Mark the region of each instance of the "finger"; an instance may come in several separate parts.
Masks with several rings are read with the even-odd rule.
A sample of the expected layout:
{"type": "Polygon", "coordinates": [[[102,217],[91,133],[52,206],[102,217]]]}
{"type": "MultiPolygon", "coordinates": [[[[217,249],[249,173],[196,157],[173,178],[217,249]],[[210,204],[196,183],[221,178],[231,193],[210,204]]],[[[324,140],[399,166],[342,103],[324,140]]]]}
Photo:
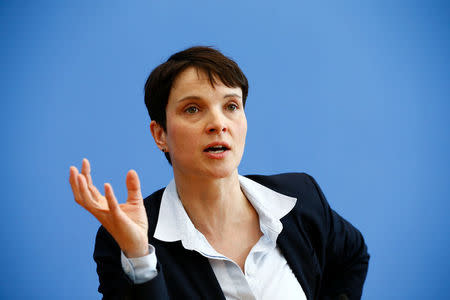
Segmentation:
{"type": "Polygon", "coordinates": [[[128,193],[127,203],[128,202],[133,202],[142,201],[142,196],[141,192],[140,181],[136,171],[132,170],[130,170],[127,174],[126,178],[126,182],[128,193]]]}
{"type": "Polygon", "coordinates": [[[81,171],[84,176],[85,176],[87,180],[87,184],[88,186],[93,185],[93,184],[90,172],[91,172],[90,164],[88,160],[85,157],[82,162],[82,167],[81,171]]]}
{"type": "Polygon", "coordinates": [[[87,181],[87,185],[89,190],[92,194],[93,198],[93,200],[98,202],[101,198],[102,196],[100,192],[98,190],[93,184],[92,178],[91,175],[91,171],[90,162],[87,160],[89,159],[84,158],[82,164],[82,172],[84,176],[85,176],[87,181]]]}
{"type": "Polygon", "coordinates": [[[91,186],[88,186],[89,191],[91,192],[94,200],[98,202],[99,201],[100,201],[103,196],[101,194],[98,190],[94,185],[89,185],[91,186]]]}
{"type": "Polygon", "coordinates": [[[78,175],[78,171],[76,167],[72,166],[70,168],[70,174],[69,181],[71,186],[75,201],[79,204],[81,205],[81,198],[78,183],[77,177],[78,175]]]}
{"type": "Polygon", "coordinates": [[[109,183],[105,183],[104,186],[105,194],[105,198],[106,196],[108,206],[111,212],[116,212],[118,209],[119,211],[119,205],[114,194],[112,187],[109,183]]]}
{"type": "Polygon", "coordinates": [[[86,178],[85,178],[83,174],[78,174],[77,176],[77,180],[81,198],[81,205],[82,205],[87,209],[91,208],[93,204],[93,200],[90,192],[87,186],[86,178]]]}

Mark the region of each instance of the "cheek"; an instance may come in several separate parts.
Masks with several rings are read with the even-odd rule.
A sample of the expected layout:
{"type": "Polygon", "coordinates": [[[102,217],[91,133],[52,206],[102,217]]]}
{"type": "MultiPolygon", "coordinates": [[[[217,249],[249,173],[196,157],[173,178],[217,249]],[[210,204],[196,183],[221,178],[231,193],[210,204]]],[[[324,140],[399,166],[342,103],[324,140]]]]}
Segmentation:
{"type": "Polygon", "coordinates": [[[169,137],[169,146],[173,152],[180,152],[187,153],[186,149],[195,148],[195,143],[198,139],[195,137],[194,130],[190,130],[185,124],[173,124],[168,132],[169,137]]]}
{"type": "Polygon", "coordinates": [[[244,140],[245,143],[245,141],[247,130],[247,121],[245,117],[244,115],[244,117],[239,124],[239,133],[240,137],[244,140]]]}

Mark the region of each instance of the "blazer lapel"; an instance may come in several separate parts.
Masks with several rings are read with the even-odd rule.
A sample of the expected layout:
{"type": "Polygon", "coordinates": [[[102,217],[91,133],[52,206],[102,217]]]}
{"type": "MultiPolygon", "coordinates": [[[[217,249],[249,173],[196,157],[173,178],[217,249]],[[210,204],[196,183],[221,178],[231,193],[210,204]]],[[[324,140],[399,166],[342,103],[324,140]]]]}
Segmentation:
{"type": "Polygon", "coordinates": [[[317,260],[314,255],[313,250],[305,239],[303,230],[292,212],[281,219],[283,225],[283,229],[279,236],[278,235],[277,243],[286,260],[300,284],[308,300],[309,299],[314,299],[315,287],[318,274],[318,269],[317,260]]]}
{"type": "Polygon", "coordinates": [[[220,299],[225,300],[225,297],[218,281],[207,258],[194,251],[189,251],[192,252],[192,259],[189,259],[187,268],[190,270],[195,270],[195,275],[192,276],[192,281],[195,286],[198,287],[198,291],[202,294],[202,299],[220,299]]]}
{"type": "Polygon", "coordinates": [[[176,299],[180,299],[186,295],[190,295],[190,299],[220,299],[225,300],[225,297],[210,264],[208,259],[197,252],[185,249],[180,241],[172,242],[164,242],[155,239],[153,242],[157,251],[158,258],[164,266],[163,271],[170,295],[176,299]],[[174,286],[180,287],[180,289],[174,290],[169,289],[174,286]]]}

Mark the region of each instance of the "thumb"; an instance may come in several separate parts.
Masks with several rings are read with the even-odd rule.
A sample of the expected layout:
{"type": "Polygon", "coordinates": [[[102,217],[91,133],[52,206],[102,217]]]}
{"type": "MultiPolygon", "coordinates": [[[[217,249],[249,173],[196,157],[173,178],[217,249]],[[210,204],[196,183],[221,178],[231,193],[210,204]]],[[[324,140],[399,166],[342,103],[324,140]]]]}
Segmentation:
{"type": "Polygon", "coordinates": [[[140,183],[138,175],[135,170],[131,170],[127,173],[126,180],[126,184],[128,192],[128,195],[127,202],[131,203],[134,202],[142,201],[142,197],[140,183]]]}

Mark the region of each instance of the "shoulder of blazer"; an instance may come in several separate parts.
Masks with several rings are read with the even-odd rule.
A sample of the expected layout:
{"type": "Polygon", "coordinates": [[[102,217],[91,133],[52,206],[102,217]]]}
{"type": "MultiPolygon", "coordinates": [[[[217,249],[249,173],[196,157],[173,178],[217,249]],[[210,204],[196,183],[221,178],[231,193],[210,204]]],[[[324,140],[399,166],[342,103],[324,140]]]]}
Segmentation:
{"type": "Polygon", "coordinates": [[[285,173],[270,176],[256,175],[250,175],[249,178],[271,189],[285,195],[297,198],[296,205],[290,213],[282,219],[294,218],[297,225],[305,230],[313,248],[317,250],[324,248],[324,244],[328,230],[329,216],[329,212],[330,208],[326,199],[320,188],[314,178],[305,173],[285,173]]]}
{"type": "Polygon", "coordinates": [[[279,193],[296,198],[297,201],[293,211],[294,213],[298,213],[310,215],[316,215],[317,213],[321,214],[315,217],[323,218],[322,212],[328,208],[328,205],[324,196],[320,188],[312,176],[305,173],[280,173],[282,174],[270,175],[247,175],[246,177],[259,183],[279,193]]]}
{"type": "Polygon", "coordinates": [[[305,173],[280,173],[282,174],[268,175],[246,175],[244,176],[259,183],[271,189],[283,194],[294,197],[298,195],[299,190],[304,184],[308,184],[311,180],[309,175],[305,173]]]}

